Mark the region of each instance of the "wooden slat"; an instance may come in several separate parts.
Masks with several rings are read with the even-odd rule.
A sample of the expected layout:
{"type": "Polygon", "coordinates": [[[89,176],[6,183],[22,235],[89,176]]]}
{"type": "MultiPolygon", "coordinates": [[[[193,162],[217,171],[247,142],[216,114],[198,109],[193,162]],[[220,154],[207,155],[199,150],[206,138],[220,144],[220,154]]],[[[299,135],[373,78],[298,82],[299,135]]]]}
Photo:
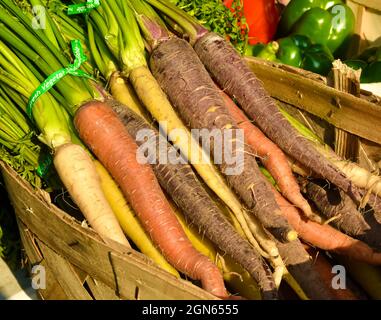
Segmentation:
{"type": "Polygon", "coordinates": [[[155,265],[143,255],[131,249],[124,248],[124,252],[112,249],[101,240],[92,229],[82,227],[79,222],[74,221],[68,215],[51,204],[45,202],[36,195],[27,184],[22,181],[10,168],[2,164],[1,168],[9,195],[17,216],[41,241],[70,262],[86,272],[92,277],[99,280],[116,292],[123,298],[134,299],[136,292],[136,287],[143,288],[142,295],[145,299],[216,299],[214,296],[187,281],[178,279],[155,265]]]}
{"type": "Polygon", "coordinates": [[[321,83],[306,78],[300,75],[283,70],[279,68],[269,68],[254,57],[248,57],[247,60],[252,69],[261,80],[269,94],[275,98],[300,108],[313,114],[339,128],[374,142],[381,144],[381,107],[360,98],[355,97],[347,93],[340,92],[321,83]]]}
{"type": "MultiPolygon", "coordinates": [[[[342,92],[346,92],[355,96],[360,97],[360,78],[361,70],[354,70],[350,68],[344,64],[339,60],[335,60],[333,63],[332,74],[333,72],[333,87],[338,90],[342,92]]],[[[360,141],[359,137],[339,128],[335,128],[335,152],[341,157],[350,161],[357,162],[359,158],[360,141]]]]}
{"type": "Polygon", "coordinates": [[[120,299],[111,288],[106,285],[102,282],[94,279],[90,277],[88,277],[86,281],[87,284],[96,300],[120,300],[120,299]]]}
{"type": "Polygon", "coordinates": [[[55,300],[67,300],[68,298],[61,286],[56,279],[51,269],[46,265],[46,261],[43,258],[39,250],[34,242],[34,240],[26,226],[18,219],[17,219],[21,241],[24,249],[29,261],[29,264],[32,266],[39,264],[45,268],[46,284],[46,289],[39,289],[38,293],[41,299],[46,300],[54,299],[55,300]]]}
{"type": "Polygon", "coordinates": [[[46,261],[47,265],[52,271],[69,299],[74,300],[92,300],[92,298],[83,286],[83,284],[81,280],[78,276],[71,264],[64,258],[59,255],[52,250],[41,241],[37,240],[39,246],[46,261]]]}

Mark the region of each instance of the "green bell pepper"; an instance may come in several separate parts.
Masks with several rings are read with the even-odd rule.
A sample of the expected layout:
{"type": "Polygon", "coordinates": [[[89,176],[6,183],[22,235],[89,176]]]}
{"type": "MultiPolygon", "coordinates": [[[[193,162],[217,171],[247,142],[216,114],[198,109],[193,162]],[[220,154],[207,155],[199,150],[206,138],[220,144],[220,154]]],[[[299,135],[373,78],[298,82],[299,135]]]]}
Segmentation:
{"type": "Polygon", "coordinates": [[[324,76],[328,75],[332,67],[332,63],[334,59],[331,53],[327,47],[323,45],[319,44],[315,44],[310,47],[305,51],[302,63],[301,64],[301,68],[308,70],[312,72],[320,74],[324,76]]]}
{"type": "Polygon", "coordinates": [[[336,5],[328,9],[332,17],[331,27],[329,35],[326,44],[331,51],[335,56],[344,56],[348,47],[349,43],[354,32],[355,24],[355,17],[353,12],[348,6],[344,4],[339,4],[341,5],[336,5]]]}
{"type": "Polygon", "coordinates": [[[304,35],[310,38],[313,43],[317,43],[326,44],[331,30],[331,25],[332,17],[330,13],[326,10],[319,8],[312,8],[303,14],[300,18],[294,25],[292,29],[292,34],[297,34],[304,35]]]}
{"type": "Polygon", "coordinates": [[[291,35],[291,36],[279,39],[277,41],[273,41],[266,45],[257,46],[257,53],[255,56],[271,61],[278,61],[284,64],[302,68],[326,76],[331,69],[334,58],[328,47],[326,45],[318,44],[312,44],[311,40],[306,35],[291,35]]]}
{"type": "Polygon", "coordinates": [[[283,37],[289,34],[301,34],[309,37],[313,43],[320,43],[328,46],[335,56],[342,56],[348,44],[350,38],[354,31],[355,23],[355,18],[351,9],[340,0],[292,0],[285,9],[281,18],[278,29],[278,36],[283,37]]]}
{"type": "Polygon", "coordinates": [[[331,7],[337,4],[341,4],[344,2],[340,0],[291,0],[284,10],[281,17],[278,28],[278,36],[284,36],[290,33],[293,26],[299,19],[303,14],[313,8],[320,8],[326,10],[331,7]]]}
{"type": "Polygon", "coordinates": [[[290,36],[290,37],[298,48],[303,52],[312,45],[311,39],[307,37],[307,36],[297,34],[290,36]]]}
{"type": "Polygon", "coordinates": [[[381,61],[374,61],[366,66],[363,70],[361,74],[360,82],[363,83],[370,83],[381,82],[381,61]]]}
{"type": "Polygon", "coordinates": [[[302,62],[302,57],[301,50],[297,45],[293,39],[292,37],[287,37],[277,40],[277,41],[279,45],[279,49],[277,52],[276,56],[282,63],[293,66],[297,67],[301,67],[300,66],[302,62]]]}

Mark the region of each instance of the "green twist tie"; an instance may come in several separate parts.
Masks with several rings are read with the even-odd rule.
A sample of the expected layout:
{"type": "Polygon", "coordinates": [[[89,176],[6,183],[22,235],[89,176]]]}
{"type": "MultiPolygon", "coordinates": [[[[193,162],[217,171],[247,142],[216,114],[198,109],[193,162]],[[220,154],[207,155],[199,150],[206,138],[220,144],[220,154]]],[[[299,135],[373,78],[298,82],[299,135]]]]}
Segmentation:
{"type": "Polygon", "coordinates": [[[79,69],[82,63],[84,63],[87,59],[86,55],[84,54],[83,49],[79,40],[71,40],[71,46],[74,57],[75,58],[73,64],[68,65],[68,66],[57,71],[52,74],[39,85],[32,94],[28,102],[26,111],[29,117],[33,120],[33,115],[32,113],[33,107],[40,96],[47,92],[57,83],[65,76],[69,74],[73,76],[86,77],[84,78],[93,79],[90,75],[83,71],[79,69]]]}
{"type": "Polygon", "coordinates": [[[39,164],[36,170],[37,173],[39,177],[44,178],[48,172],[53,162],[53,159],[50,153],[45,153],[42,155],[42,159],[39,162],[39,164]]]}
{"type": "Polygon", "coordinates": [[[77,4],[69,5],[68,8],[67,14],[70,15],[82,14],[86,14],[90,12],[91,10],[97,8],[99,5],[100,7],[100,0],[86,0],[88,1],[84,4],[77,4]]]}

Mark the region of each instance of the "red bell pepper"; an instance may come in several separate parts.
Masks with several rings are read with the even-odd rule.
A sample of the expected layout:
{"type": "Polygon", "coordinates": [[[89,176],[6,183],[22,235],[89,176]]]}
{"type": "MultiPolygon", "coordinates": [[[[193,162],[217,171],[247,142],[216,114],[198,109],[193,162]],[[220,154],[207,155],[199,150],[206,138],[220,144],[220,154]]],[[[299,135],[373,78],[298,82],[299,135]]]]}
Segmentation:
{"type": "MultiPolygon", "coordinates": [[[[279,20],[280,15],[277,8],[274,0],[243,0],[243,10],[249,30],[248,37],[249,35],[249,44],[253,45],[257,43],[267,43],[272,40],[275,34],[279,20]]],[[[224,0],[224,5],[233,10],[232,8],[232,4],[234,0],[224,0]]]]}

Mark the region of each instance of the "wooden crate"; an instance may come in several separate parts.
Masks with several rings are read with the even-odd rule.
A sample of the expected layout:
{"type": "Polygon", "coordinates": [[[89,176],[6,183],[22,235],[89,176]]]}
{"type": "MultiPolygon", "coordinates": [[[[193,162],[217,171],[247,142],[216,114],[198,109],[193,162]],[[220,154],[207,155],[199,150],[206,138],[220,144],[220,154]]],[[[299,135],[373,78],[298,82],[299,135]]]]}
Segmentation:
{"type": "MultiPolygon", "coordinates": [[[[217,299],[188,281],[178,279],[158,267],[142,254],[131,249],[127,250],[116,243],[110,246],[105,244],[90,227],[84,226],[78,221],[53,205],[50,201],[49,195],[41,191],[35,191],[8,166],[1,163],[0,167],[10,199],[15,209],[24,250],[31,265],[39,264],[46,268],[47,288],[38,291],[43,299],[217,299]]],[[[381,144],[381,131],[374,128],[381,128],[381,103],[379,98],[364,92],[361,99],[328,87],[326,78],[303,70],[254,58],[247,58],[249,63],[268,91],[280,104],[329,143],[335,128],[340,128],[374,143],[378,148],[381,144]]],[[[381,152],[376,155],[381,156],[381,152]]]]}

